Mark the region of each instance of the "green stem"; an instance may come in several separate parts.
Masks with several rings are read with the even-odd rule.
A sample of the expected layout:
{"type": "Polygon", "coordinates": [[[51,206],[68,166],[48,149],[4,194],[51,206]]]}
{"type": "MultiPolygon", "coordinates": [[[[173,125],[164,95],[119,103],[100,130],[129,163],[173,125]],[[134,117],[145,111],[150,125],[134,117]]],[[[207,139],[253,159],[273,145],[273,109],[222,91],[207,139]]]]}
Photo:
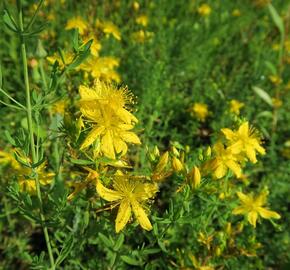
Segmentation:
{"type": "MultiPolygon", "coordinates": [[[[26,47],[24,38],[22,34],[24,30],[23,24],[22,5],[22,1],[20,0],[19,3],[19,21],[20,33],[19,35],[21,43],[21,51],[23,68],[23,72],[25,84],[26,100],[26,104],[27,118],[29,134],[32,162],[33,164],[37,163],[35,144],[33,132],[32,109],[31,104],[30,91],[28,71],[26,47]]],[[[37,195],[39,201],[40,209],[40,217],[44,234],[48,252],[50,261],[51,269],[55,269],[55,264],[49,237],[48,230],[45,224],[45,217],[43,211],[43,206],[39,180],[38,178],[37,171],[33,169],[36,175],[35,180],[37,195]]]]}

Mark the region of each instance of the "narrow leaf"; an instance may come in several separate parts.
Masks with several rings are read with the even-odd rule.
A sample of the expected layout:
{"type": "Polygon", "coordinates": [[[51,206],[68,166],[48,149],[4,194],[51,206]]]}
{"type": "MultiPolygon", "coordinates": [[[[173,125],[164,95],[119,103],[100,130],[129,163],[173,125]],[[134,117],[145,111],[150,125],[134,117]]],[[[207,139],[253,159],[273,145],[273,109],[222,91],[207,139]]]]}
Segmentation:
{"type": "Polygon", "coordinates": [[[271,98],[267,92],[262,89],[258,87],[254,86],[253,88],[252,86],[253,91],[263,100],[269,105],[272,107],[273,105],[272,99],[271,98]]]}

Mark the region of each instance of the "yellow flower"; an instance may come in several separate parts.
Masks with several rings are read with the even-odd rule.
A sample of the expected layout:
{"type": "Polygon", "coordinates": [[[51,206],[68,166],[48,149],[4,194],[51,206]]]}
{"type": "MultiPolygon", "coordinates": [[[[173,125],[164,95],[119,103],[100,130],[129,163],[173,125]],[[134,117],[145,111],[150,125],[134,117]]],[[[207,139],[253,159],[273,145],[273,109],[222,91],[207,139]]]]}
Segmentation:
{"type": "Polygon", "coordinates": [[[232,12],[232,16],[237,17],[241,16],[241,13],[239,9],[234,9],[232,12]]]}
{"type": "Polygon", "coordinates": [[[21,168],[21,166],[20,165],[12,154],[12,153],[0,150],[0,164],[3,164],[7,165],[9,164],[13,169],[17,170],[21,168]]]}
{"type": "Polygon", "coordinates": [[[191,110],[193,114],[199,121],[204,122],[208,116],[209,115],[208,106],[206,104],[202,103],[194,103],[191,109],[191,110]]]}
{"type": "Polygon", "coordinates": [[[135,133],[128,131],[133,128],[135,123],[137,122],[137,118],[126,109],[128,103],[132,102],[132,95],[126,88],[118,89],[113,86],[114,85],[104,83],[100,81],[96,81],[95,87],[91,89],[81,85],[79,90],[81,98],[80,103],[82,114],[94,123],[92,129],[87,136],[81,147],[81,150],[89,146],[99,138],[100,140],[100,151],[107,157],[114,159],[116,158],[116,154],[125,155],[127,151],[127,143],[141,144],[141,143],[138,137],[135,133]]]}
{"type": "Polygon", "coordinates": [[[219,179],[225,176],[229,168],[238,178],[241,176],[242,172],[240,165],[238,162],[239,158],[238,156],[234,154],[230,148],[225,148],[223,144],[220,141],[213,146],[213,150],[215,154],[215,158],[214,159],[207,162],[205,166],[205,170],[211,170],[216,178],[219,179]]]}
{"type": "Polygon", "coordinates": [[[281,84],[282,80],[279,76],[275,75],[271,75],[270,74],[269,79],[274,85],[278,85],[281,84]]]}
{"type": "Polygon", "coordinates": [[[150,220],[149,220],[145,211],[143,208],[146,201],[154,197],[158,189],[157,184],[146,182],[140,180],[128,178],[126,175],[122,176],[118,176],[116,175],[113,180],[113,189],[108,189],[98,180],[96,185],[96,189],[101,198],[105,199],[107,201],[112,202],[114,206],[119,205],[118,213],[115,222],[115,229],[117,233],[121,231],[126,225],[130,219],[132,210],[136,218],[142,228],[149,231],[152,227],[150,220]]]}
{"type": "Polygon", "coordinates": [[[260,139],[256,132],[254,128],[250,128],[248,122],[244,122],[239,128],[237,131],[233,131],[227,128],[225,128],[221,130],[222,132],[230,143],[229,147],[232,152],[236,154],[244,153],[248,157],[251,162],[255,163],[257,162],[256,155],[256,151],[263,155],[265,154],[265,150],[260,144],[260,139]]]}
{"type": "Polygon", "coordinates": [[[211,247],[211,243],[213,239],[213,235],[210,235],[208,236],[201,232],[199,232],[198,241],[199,242],[203,244],[207,247],[207,248],[209,251],[211,247]]]}
{"type": "MultiPolygon", "coordinates": [[[[17,172],[18,177],[18,181],[20,188],[21,191],[25,191],[31,194],[35,194],[36,192],[36,188],[35,179],[30,178],[32,171],[30,168],[22,167],[17,172]]],[[[41,185],[47,185],[51,183],[55,175],[54,173],[50,172],[46,172],[44,171],[45,167],[45,163],[42,163],[38,168],[37,166],[36,172],[38,176],[38,179],[41,185]]]]}
{"type": "Polygon", "coordinates": [[[245,104],[241,102],[240,102],[237,100],[234,99],[230,101],[230,112],[234,113],[234,114],[238,115],[240,114],[240,110],[243,106],[244,107],[245,104]]]}
{"type": "Polygon", "coordinates": [[[60,99],[62,100],[59,100],[52,104],[51,108],[51,112],[55,114],[57,114],[64,115],[66,106],[68,101],[64,99],[60,99]]]}
{"type": "Polygon", "coordinates": [[[80,35],[82,35],[87,31],[88,27],[86,22],[79,16],[74,18],[73,18],[69,20],[68,21],[65,28],[66,30],[75,29],[75,28],[79,30],[80,35]]]}
{"type": "Polygon", "coordinates": [[[121,35],[119,30],[118,27],[111,22],[104,22],[100,24],[102,25],[101,26],[102,30],[107,36],[111,34],[114,38],[120,41],[121,39],[121,35]]]}
{"type": "Polygon", "coordinates": [[[140,43],[144,43],[152,38],[153,34],[154,33],[147,31],[142,30],[132,33],[132,38],[135,42],[140,43]]]}
{"type": "Polygon", "coordinates": [[[202,5],[198,7],[198,13],[202,16],[208,16],[211,12],[211,7],[207,4],[202,4],[202,5]]]}
{"type": "Polygon", "coordinates": [[[64,64],[65,62],[65,65],[71,64],[74,58],[73,54],[69,52],[66,52],[63,56],[63,60],[59,55],[55,54],[51,56],[46,57],[46,59],[47,59],[49,63],[54,64],[57,60],[59,64],[59,66],[62,70],[64,68],[64,64]],[[64,61],[64,63],[62,62],[64,61]]]}
{"type": "Polygon", "coordinates": [[[136,18],[136,23],[145,27],[148,25],[148,17],[145,15],[140,15],[140,16],[136,18]]]}
{"type": "Polygon", "coordinates": [[[282,106],[283,104],[282,100],[281,99],[273,98],[272,99],[272,103],[275,108],[278,108],[282,106]]]}
{"type": "Polygon", "coordinates": [[[249,223],[255,227],[256,227],[256,223],[258,216],[260,216],[265,219],[271,219],[269,218],[279,219],[280,215],[276,212],[268,210],[268,209],[263,207],[263,206],[266,202],[267,194],[268,196],[267,192],[263,192],[254,198],[252,195],[247,195],[241,192],[237,192],[237,194],[241,202],[241,206],[236,207],[233,211],[234,216],[235,215],[246,215],[249,223]]]}
{"type": "Polygon", "coordinates": [[[110,81],[114,81],[118,83],[120,82],[120,77],[118,73],[114,70],[114,68],[119,66],[119,60],[115,58],[111,57],[99,57],[91,56],[85,63],[81,65],[81,69],[90,73],[93,78],[97,79],[101,79],[110,82],[110,81]]]}
{"type": "Polygon", "coordinates": [[[83,43],[87,43],[89,40],[93,40],[92,45],[91,43],[90,51],[92,55],[98,57],[99,55],[99,51],[100,51],[102,46],[101,45],[101,44],[95,36],[92,36],[91,35],[87,36],[87,37],[83,39],[83,43]]]}
{"type": "Polygon", "coordinates": [[[138,11],[140,7],[140,4],[136,1],[134,1],[132,5],[133,9],[136,11],[138,11]]]}
{"type": "Polygon", "coordinates": [[[285,49],[287,53],[290,53],[290,40],[286,40],[284,44],[285,49]]]}

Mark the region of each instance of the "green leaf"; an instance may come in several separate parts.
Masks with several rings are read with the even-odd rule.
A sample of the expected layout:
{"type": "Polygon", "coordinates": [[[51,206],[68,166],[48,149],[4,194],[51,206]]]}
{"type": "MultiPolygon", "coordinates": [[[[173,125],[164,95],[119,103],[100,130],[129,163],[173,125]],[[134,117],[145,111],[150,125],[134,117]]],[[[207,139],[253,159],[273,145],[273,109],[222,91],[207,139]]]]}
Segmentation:
{"type": "Polygon", "coordinates": [[[124,262],[130,265],[137,266],[139,266],[143,264],[143,263],[139,261],[134,258],[124,255],[122,255],[121,258],[124,262]]]}
{"type": "Polygon", "coordinates": [[[281,35],[284,36],[285,31],[283,21],[281,17],[280,16],[277,11],[271,3],[269,3],[268,6],[269,11],[272,18],[277,28],[278,28],[281,35]]]}
{"type": "Polygon", "coordinates": [[[8,10],[4,10],[3,20],[5,24],[11,31],[16,32],[18,31],[17,25],[16,25],[15,21],[11,15],[8,10]]]}
{"type": "Polygon", "coordinates": [[[2,66],[0,62],[0,88],[2,88],[3,84],[3,79],[2,70],[2,66]]]}
{"type": "Polygon", "coordinates": [[[65,259],[68,256],[72,249],[74,245],[73,237],[74,236],[70,235],[65,242],[63,247],[60,253],[60,254],[57,259],[55,265],[56,263],[56,266],[60,265],[65,259]]]}
{"type": "Polygon", "coordinates": [[[72,159],[71,157],[70,162],[71,162],[78,165],[90,165],[94,164],[94,162],[89,160],[76,159],[72,159]]]}
{"type": "Polygon", "coordinates": [[[167,253],[166,247],[165,246],[163,242],[159,239],[157,242],[162,251],[166,252],[167,253]]]}
{"type": "Polygon", "coordinates": [[[270,70],[271,74],[275,74],[276,76],[277,72],[277,69],[275,65],[269,61],[265,61],[265,63],[266,67],[270,70]]]}
{"type": "Polygon", "coordinates": [[[84,48],[84,51],[80,52],[79,54],[73,62],[67,67],[69,70],[74,69],[80,65],[90,54],[90,47],[93,41],[92,39],[90,40],[85,44],[83,48],[84,48]]]}
{"type": "Polygon", "coordinates": [[[273,117],[273,113],[270,111],[264,111],[260,113],[258,114],[257,114],[256,118],[268,118],[272,119],[273,117]]]}
{"type": "Polygon", "coordinates": [[[11,145],[16,146],[16,142],[15,141],[11,136],[8,130],[5,130],[4,133],[7,139],[11,145]]]}
{"type": "Polygon", "coordinates": [[[122,245],[124,241],[124,234],[120,234],[117,240],[113,249],[115,250],[113,251],[118,251],[122,245]]]}
{"type": "Polygon", "coordinates": [[[262,89],[258,87],[254,86],[253,88],[252,86],[253,91],[263,100],[269,105],[272,107],[273,107],[273,103],[271,98],[267,92],[262,89]]]}
{"type": "Polygon", "coordinates": [[[108,237],[101,233],[98,234],[98,235],[101,240],[105,245],[106,247],[111,248],[112,248],[113,244],[114,244],[108,237]]]}
{"type": "Polygon", "coordinates": [[[161,250],[158,248],[153,248],[151,249],[146,249],[142,250],[142,253],[145,255],[155,254],[160,252],[161,250]]]}

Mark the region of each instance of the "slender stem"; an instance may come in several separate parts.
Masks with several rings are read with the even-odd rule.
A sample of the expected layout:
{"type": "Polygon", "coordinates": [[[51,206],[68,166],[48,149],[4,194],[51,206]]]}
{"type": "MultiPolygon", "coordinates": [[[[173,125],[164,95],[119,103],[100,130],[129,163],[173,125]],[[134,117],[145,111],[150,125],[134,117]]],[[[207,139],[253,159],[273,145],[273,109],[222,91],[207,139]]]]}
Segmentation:
{"type": "MultiPolygon", "coordinates": [[[[28,126],[30,141],[31,154],[32,158],[32,162],[35,164],[37,161],[35,145],[34,137],[33,132],[32,109],[31,104],[30,91],[28,71],[26,48],[24,37],[23,38],[22,34],[24,30],[23,25],[23,18],[22,11],[21,0],[19,2],[19,25],[20,29],[21,51],[23,67],[23,72],[25,84],[26,100],[26,104],[27,118],[28,126]]],[[[55,269],[55,264],[49,237],[48,230],[45,224],[45,217],[43,213],[43,206],[39,180],[38,178],[37,171],[33,169],[36,175],[35,180],[37,195],[39,201],[40,209],[40,217],[44,234],[47,247],[50,261],[51,269],[55,269]]]]}

